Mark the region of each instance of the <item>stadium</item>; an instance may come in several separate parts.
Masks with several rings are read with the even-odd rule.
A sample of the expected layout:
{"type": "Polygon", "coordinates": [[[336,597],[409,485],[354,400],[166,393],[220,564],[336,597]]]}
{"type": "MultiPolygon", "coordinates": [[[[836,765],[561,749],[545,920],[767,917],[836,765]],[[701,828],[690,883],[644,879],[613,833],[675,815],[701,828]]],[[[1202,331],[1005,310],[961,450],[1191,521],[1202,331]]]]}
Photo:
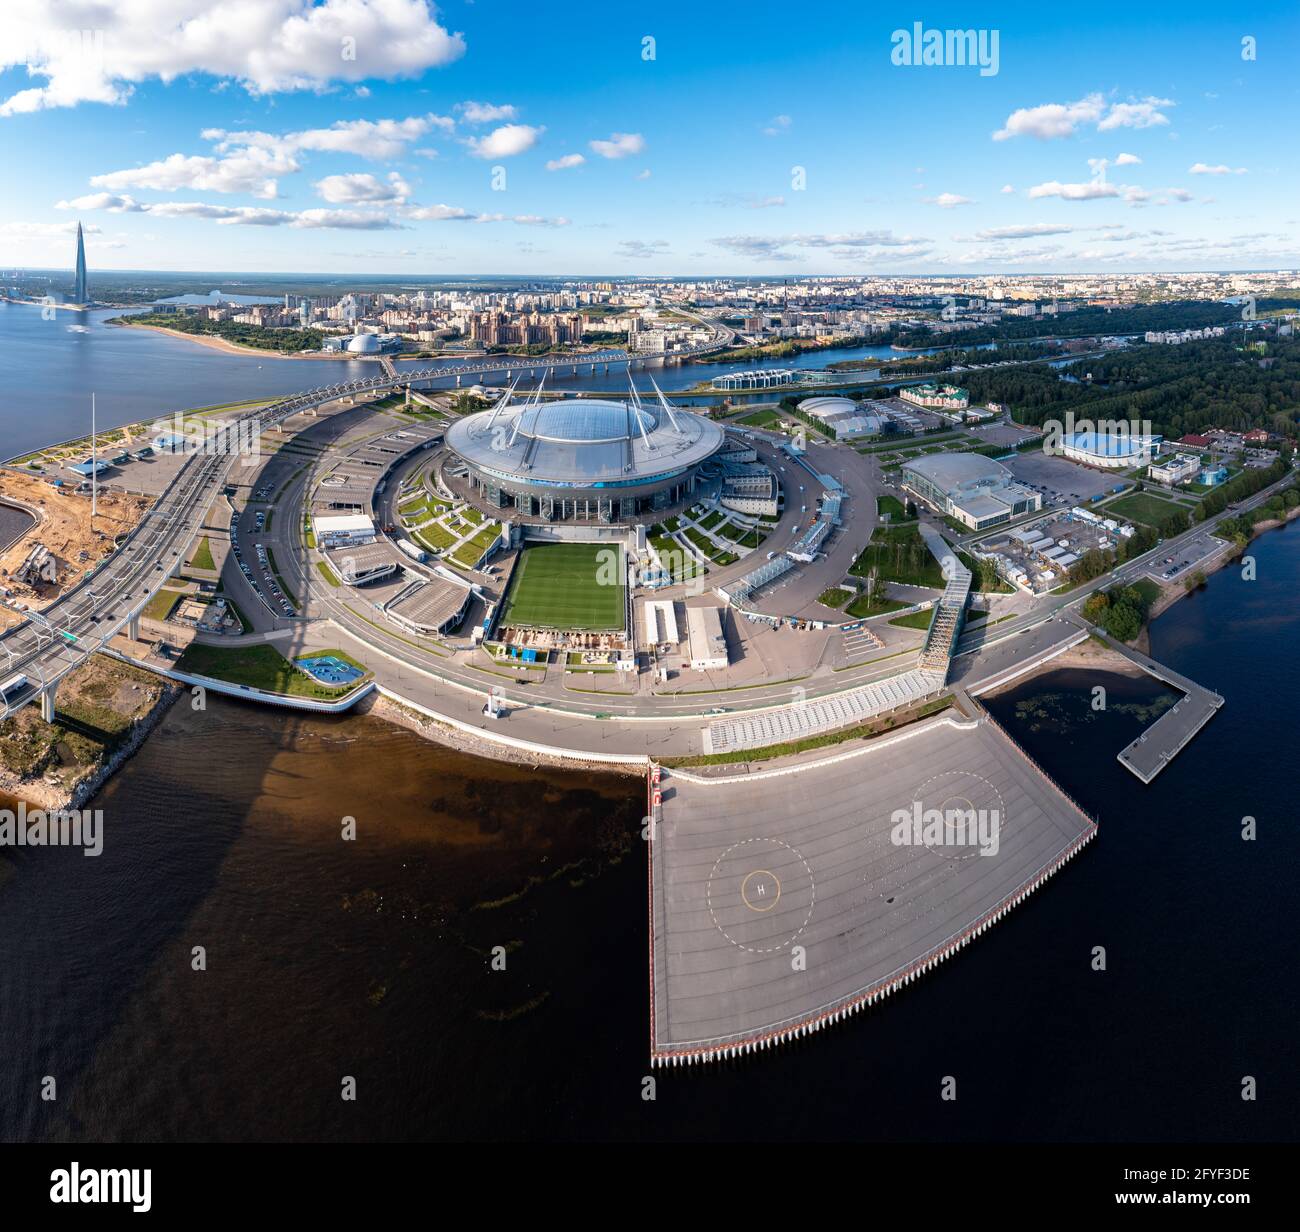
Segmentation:
{"type": "Polygon", "coordinates": [[[447,429],[446,448],[463,464],[473,495],[495,510],[513,508],[519,518],[549,522],[624,523],[652,517],[693,497],[699,471],[724,445],[724,430],[700,415],[670,407],[660,393],[657,407],[641,401],[634,390],[630,401],[566,399],[544,403],[536,399],[512,404],[509,394],[493,408],[458,420],[447,429]]]}
{"type": "Polygon", "coordinates": [[[1107,430],[1103,431],[1079,431],[1065,437],[1062,443],[1062,453],[1067,458],[1087,465],[1104,469],[1125,469],[1148,464],[1161,449],[1163,438],[1159,436],[1107,430]]]}

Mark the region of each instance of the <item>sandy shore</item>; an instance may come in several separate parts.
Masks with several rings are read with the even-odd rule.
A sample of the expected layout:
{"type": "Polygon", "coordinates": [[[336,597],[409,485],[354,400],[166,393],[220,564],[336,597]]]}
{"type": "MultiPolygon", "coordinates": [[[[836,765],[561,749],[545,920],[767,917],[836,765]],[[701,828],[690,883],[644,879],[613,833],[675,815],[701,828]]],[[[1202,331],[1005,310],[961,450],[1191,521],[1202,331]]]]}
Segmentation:
{"type": "Polygon", "coordinates": [[[209,335],[198,335],[161,326],[132,324],[128,321],[120,327],[157,332],[229,354],[252,356],[277,360],[314,360],[348,358],[365,358],[354,356],[344,356],[314,352],[310,353],[288,353],[261,349],[238,345],[220,337],[209,335]]]}

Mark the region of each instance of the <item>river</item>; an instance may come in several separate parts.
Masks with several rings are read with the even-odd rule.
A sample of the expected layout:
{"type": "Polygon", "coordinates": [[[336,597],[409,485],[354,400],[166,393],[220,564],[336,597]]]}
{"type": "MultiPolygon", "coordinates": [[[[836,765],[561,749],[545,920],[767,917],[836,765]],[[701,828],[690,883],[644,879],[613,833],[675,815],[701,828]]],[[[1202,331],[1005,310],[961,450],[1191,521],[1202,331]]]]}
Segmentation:
{"type": "Polygon", "coordinates": [[[0,1139],[423,1140],[470,1139],[1263,1140],[1295,1137],[1294,870],[1300,863],[1293,785],[1300,525],[1255,540],[1256,581],[1225,569],[1153,624],[1153,655],[1225,695],[1226,706],[1149,788],[1115,760],[1166,691],[1147,679],[1059,671],[1028,679],[990,703],[999,717],[1101,824],[1098,839],[978,943],[879,1008],[788,1047],[705,1069],[657,1071],[656,1099],[643,1100],[647,1039],[645,857],[638,833],[644,788],[632,778],[498,765],[444,749],[372,717],[307,718],[216,699],[196,714],[182,702],[93,804],[105,811],[105,853],[96,860],[57,850],[0,853],[0,1139]],[[58,1101],[38,1099],[43,1075],[58,1077],[58,1101]],[[1088,705],[1098,680],[1110,689],[1105,713],[1088,705]],[[342,1077],[357,1078],[357,1102],[339,1100],[342,1077]],[[1257,1079],[1259,1101],[1240,1099],[1244,1075],[1257,1079]],[[957,1078],[957,1102],[940,1101],[940,1082],[957,1078]],[[344,814],[357,818],[356,842],[340,838],[344,814]],[[1257,818],[1258,839],[1240,838],[1245,815],[1257,818]],[[192,971],[193,947],[205,947],[207,971],[192,971]],[[490,969],[494,946],[504,947],[506,970],[490,969]]]}

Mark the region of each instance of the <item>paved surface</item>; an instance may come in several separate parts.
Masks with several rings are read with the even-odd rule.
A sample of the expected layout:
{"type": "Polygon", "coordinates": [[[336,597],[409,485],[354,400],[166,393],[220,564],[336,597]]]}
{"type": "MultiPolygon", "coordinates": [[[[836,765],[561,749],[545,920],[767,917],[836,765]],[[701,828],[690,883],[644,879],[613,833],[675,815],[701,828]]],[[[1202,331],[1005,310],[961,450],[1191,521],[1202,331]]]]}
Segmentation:
{"type": "Polygon", "coordinates": [[[1150,783],[1192,739],[1224,703],[1223,697],[1130,647],[1126,646],[1103,634],[1109,645],[1151,674],[1183,692],[1184,698],[1158,718],[1147,730],[1118,754],[1118,760],[1145,783],[1150,783]]]}
{"type": "Polygon", "coordinates": [[[700,1059],[769,1044],[815,1028],[876,999],[947,956],[1030,891],[1094,834],[1096,826],[1047,780],[990,720],[961,724],[946,718],[922,724],[856,752],[794,768],[719,780],[661,771],[662,800],[651,850],[652,967],[652,1058],[658,1063],[700,1059]],[[946,838],[934,847],[894,842],[895,809],[911,812],[916,802],[924,809],[972,808],[997,821],[996,851],[946,838]]]}

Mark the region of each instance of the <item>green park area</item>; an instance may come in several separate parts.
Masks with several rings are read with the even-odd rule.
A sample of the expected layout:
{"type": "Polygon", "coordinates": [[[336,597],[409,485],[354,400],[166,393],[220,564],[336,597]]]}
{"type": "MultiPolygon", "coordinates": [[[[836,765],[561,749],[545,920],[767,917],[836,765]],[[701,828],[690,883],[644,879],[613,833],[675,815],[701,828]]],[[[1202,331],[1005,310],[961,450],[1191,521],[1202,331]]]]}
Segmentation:
{"type": "Polygon", "coordinates": [[[558,543],[531,545],[520,554],[504,602],[501,623],[507,626],[587,631],[613,631],[623,628],[625,612],[625,575],[621,548],[596,544],[558,543]]]}
{"type": "Polygon", "coordinates": [[[880,580],[943,589],[945,582],[940,565],[924,542],[915,523],[898,526],[881,526],[876,528],[869,543],[855,561],[850,571],[854,576],[867,577],[875,568],[880,580]]]}
{"type": "MultiPolygon", "coordinates": [[[[343,686],[327,686],[287,660],[274,647],[264,644],[235,647],[210,646],[193,641],[176,664],[180,671],[274,693],[332,701],[343,696],[356,687],[355,683],[343,686]]],[[[368,673],[368,669],[341,650],[332,649],[312,653],[334,656],[368,673]]]]}
{"type": "Polygon", "coordinates": [[[1105,504],[1103,511],[1106,515],[1140,523],[1159,529],[1172,517],[1186,513],[1186,508],[1179,503],[1158,497],[1146,492],[1132,492],[1105,504]]]}

